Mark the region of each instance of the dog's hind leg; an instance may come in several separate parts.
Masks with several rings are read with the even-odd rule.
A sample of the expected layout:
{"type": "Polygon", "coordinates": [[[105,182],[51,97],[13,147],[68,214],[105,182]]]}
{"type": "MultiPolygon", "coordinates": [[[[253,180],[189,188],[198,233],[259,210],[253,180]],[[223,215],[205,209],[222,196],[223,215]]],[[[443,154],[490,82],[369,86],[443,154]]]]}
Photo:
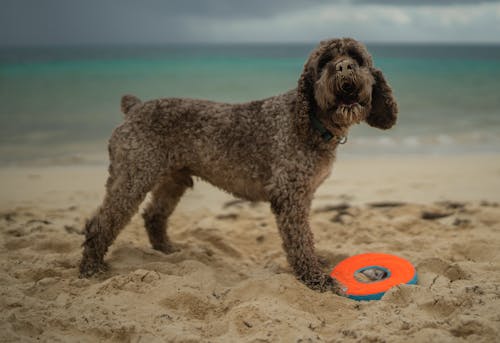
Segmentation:
{"type": "Polygon", "coordinates": [[[159,179],[161,170],[159,161],[152,162],[142,165],[122,161],[119,165],[110,164],[110,175],[106,187],[106,193],[102,204],[98,209],[93,217],[86,223],[85,230],[86,241],[83,244],[84,248],[82,260],[80,264],[80,276],[87,277],[106,269],[103,259],[109,247],[113,242],[119,233],[130,220],[135,213],[148,192],[152,189],[155,182],[159,179]]]}
{"type": "Polygon", "coordinates": [[[174,250],[166,232],[168,219],[174,210],[186,189],[193,186],[193,181],[190,175],[184,171],[179,171],[168,175],[163,178],[160,183],[155,186],[152,193],[152,198],[143,215],[146,230],[153,249],[158,250],[167,254],[174,252],[174,250]]]}

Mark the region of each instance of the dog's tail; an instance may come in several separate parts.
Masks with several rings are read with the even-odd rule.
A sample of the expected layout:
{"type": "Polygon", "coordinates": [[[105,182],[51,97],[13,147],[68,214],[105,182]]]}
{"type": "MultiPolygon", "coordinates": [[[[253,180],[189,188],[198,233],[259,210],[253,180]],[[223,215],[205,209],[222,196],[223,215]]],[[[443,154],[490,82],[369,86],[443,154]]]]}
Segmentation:
{"type": "Polygon", "coordinates": [[[130,114],[132,109],[137,105],[142,103],[140,99],[133,95],[131,95],[127,94],[129,95],[124,95],[121,99],[121,109],[122,113],[126,115],[130,114]]]}

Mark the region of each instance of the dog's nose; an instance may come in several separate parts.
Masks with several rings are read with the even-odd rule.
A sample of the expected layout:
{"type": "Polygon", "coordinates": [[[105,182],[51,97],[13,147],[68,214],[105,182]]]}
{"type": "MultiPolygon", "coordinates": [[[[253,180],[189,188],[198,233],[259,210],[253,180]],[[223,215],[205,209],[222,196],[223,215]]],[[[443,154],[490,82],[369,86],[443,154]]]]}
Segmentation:
{"type": "Polygon", "coordinates": [[[353,61],[351,60],[341,60],[343,61],[339,61],[336,65],[336,71],[342,74],[348,74],[354,71],[355,67],[355,65],[353,61]]]}

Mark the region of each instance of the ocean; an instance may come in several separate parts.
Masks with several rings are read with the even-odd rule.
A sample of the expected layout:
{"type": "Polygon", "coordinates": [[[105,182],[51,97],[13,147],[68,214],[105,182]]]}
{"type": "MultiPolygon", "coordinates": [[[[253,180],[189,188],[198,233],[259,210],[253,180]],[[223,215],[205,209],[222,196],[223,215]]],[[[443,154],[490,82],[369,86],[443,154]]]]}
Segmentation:
{"type": "MultiPolygon", "coordinates": [[[[113,128],[123,119],[118,107],[121,95],[131,93],[143,99],[162,97],[181,97],[204,98],[218,101],[241,102],[272,96],[295,87],[304,62],[315,44],[250,44],[208,45],[192,45],[140,46],[34,47],[0,48],[0,165],[13,165],[31,163],[106,163],[106,142],[113,128]]],[[[483,45],[367,44],[376,66],[382,69],[393,88],[399,104],[400,112],[397,127],[388,131],[381,131],[362,124],[352,128],[347,145],[339,147],[339,153],[348,156],[420,154],[494,154],[500,152],[500,45],[483,45]]]]}

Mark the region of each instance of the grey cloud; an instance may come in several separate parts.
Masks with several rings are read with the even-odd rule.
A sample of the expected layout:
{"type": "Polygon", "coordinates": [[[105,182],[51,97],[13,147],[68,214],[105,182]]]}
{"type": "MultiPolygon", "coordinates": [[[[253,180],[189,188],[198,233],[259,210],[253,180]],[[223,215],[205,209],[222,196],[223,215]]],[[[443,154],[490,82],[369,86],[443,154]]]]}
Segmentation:
{"type": "Polygon", "coordinates": [[[167,2],[158,0],[149,0],[141,2],[141,6],[146,5],[167,15],[171,14],[202,17],[209,18],[253,18],[257,17],[264,18],[273,16],[280,13],[284,13],[310,7],[312,5],[333,3],[332,1],[324,0],[244,0],[237,1],[229,0],[207,0],[203,1],[189,0],[172,0],[167,2]]]}
{"type": "Polygon", "coordinates": [[[117,16],[127,11],[138,14],[143,11],[149,11],[167,17],[191,16],[209,18],[241,18],[268,17],[278,14],[298,10],[319,4],[340,3],[346,3],[350,0],[227,0],[144,0],[140,1],[134,0],[87,0],[83,1],[73,0],[0,0],[1,11],[0,15],[1,19],[13,15],[21,19],[24,14],[34,14],[43,17],[51,16],[58,17],[67,16],[69,20],[74,14],[85,15],[91,12],[96,16],[117,14],[117,16]]]}
{"type": "Polygon", "coordinates": [[[493,3],[500,2],[499,0],[352,0],[352,4],[369,4],[390,5],[413,6],[421,6],[425,5],[427,6],[431,5],[434,6],[457,5],[459,4],[464,5],[474,5],[482,3],[493,3]]]}
{"type": "MultiPolygon", "coordinates": [[[[193,32],[201,28],[186,24],[186,20],[192,17],[197,18],[219,19],[239,17],[244,18],[258,17],[267,11],[263,0],[257,3],[242,1],[242,8],[238,9],[239,2],[209,0],[205,1],[179,0],[168,1],[150,0],[139,1],[125,0],[86,0],[82,1],[68,0],[0,0],[0,45],[49,44],[121,43],[132,42],[181,41],[192,38],[193,32]]],[[[274,5],[275,11],[280,6],[274,5]]]]}
{"type": "Polygon", "coordinates": [[[79,1],[49,0],[42,1],[18,0],[16,1],[2,1],[0,15],[0,43],[11,45],[20,44],[56,44],[103,43],[152,42],[164,40],[181,40],[189,36],[190,28],[183,25],[183,18],[174,12],[164,13],[153,7],[130,1],[94,0],[79,1]]]}
{"type": "Polygon", "coordinates": [[[203,33],[203,22],[210,21],[261,19],[268,19],[279,14],[293,12],[315,5],[331,3],[327,0],[249,0],[245,1],[217,0],[196,1],[192,0],[145,0],[141,1],[127,0],[0,0],[0,44],[8,45],[41,44],[103,44],[112,42],[117,44],[131,42],[151,43],[164,41],[177,42],[196,40],[199,33],[203,33]]]}
{"type": "MultiPolygon", "coordinates": [[[[401,0],[204,0],[141,0],[0,0],[0,45],[95,44],[151,43],[211,41],[247,41],[252,40],[281,41],[313,40],[328,33],[354,35],[374,40],[397,39],[404,40],[423,30],[429,23],[419,25],[412,13],[422,5],[435,6],[439,9],[455,6],[471,5],[471,10],[477,7],[500,2],[488,0],[471,1],[461,0],[401,0]],[[397,9],[412,22],[405,28],[392,26],[389,22],[394,13],[376,20],[372,15],[373,5],[388,5],[379,8],[397,9]],[[342,17],[318,23],[314,16],[323,13],[323,7],[331,12],[347,11],[351,8],[364,12],[367,19],[350,23],[344,18],[351,18],[354,10],[342,17]],[[380,35],[373,35],[380,31],[380,35]]],[[[465,28],[475,37],[484,38],[486,32],[496,34],[498,30],[487,30],[488,26],[498,27],[498,9],[483,23],[475,19],[474,26],[465,28]]],[[[453,21],[450,27],[441,29],[437,26],[430,37],[447,39],[455,33],[453,21]]]]}

